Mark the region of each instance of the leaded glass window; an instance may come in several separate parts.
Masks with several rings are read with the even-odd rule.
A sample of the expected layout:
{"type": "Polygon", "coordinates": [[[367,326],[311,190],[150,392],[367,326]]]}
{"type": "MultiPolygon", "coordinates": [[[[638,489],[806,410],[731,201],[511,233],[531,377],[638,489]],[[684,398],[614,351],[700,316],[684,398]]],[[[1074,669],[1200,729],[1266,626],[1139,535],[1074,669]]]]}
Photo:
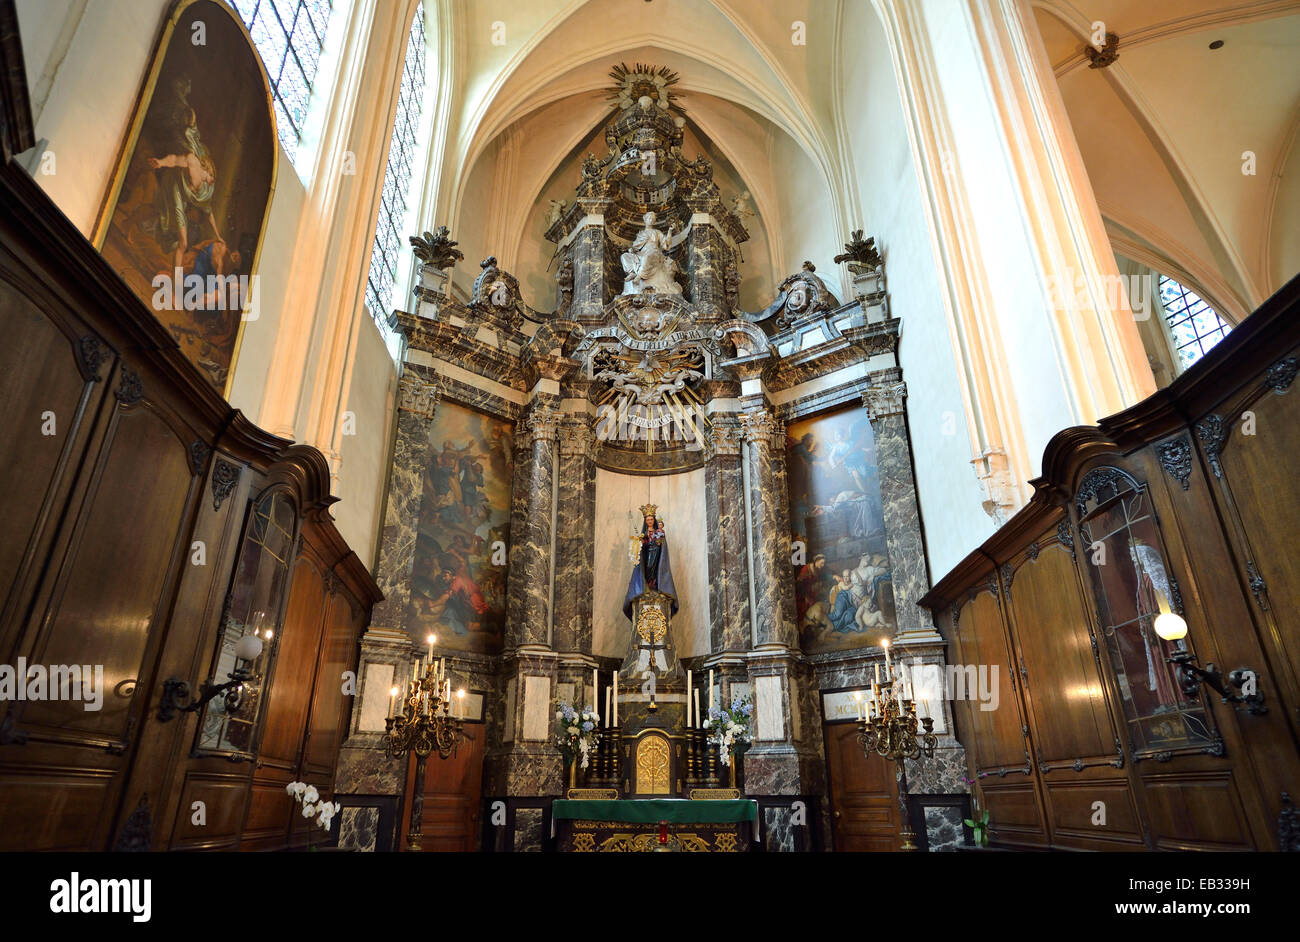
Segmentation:
{"type": "Polygon", "coordinates": [[[409,35],[394,126],[387,161],[366,288],[366,306],[382,330],[386,331],[396,277],[399,254],[403,245],[402,235],[416,156],[421,108],[425,92],[426,48],[423,4],[416,11],[409,35]]]}
{"type": "Polygon", "coordinates": [[[306,121],[312,88],[316,78],[332,7],[332,0],[229,0],[246,25],[267,71],[276,112],[279,139],[291,157],[296,156],[306,121]]]}
{"type": "Polygon", "coordinates": [[[1178,282],[1162,274],[1159,279],[1159,294],[1180,370],[1184,370],[1201,358],[1205,353],[1222,339],[1231,328],[1205,301],[1178,282]]]}

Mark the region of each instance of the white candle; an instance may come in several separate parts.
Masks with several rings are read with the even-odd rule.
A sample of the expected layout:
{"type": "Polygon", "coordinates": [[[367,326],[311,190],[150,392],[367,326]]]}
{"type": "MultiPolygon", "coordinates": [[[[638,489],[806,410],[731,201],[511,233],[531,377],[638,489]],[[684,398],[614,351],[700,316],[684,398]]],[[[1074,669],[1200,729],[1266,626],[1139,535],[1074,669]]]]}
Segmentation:
{"type": "Polygon", "coordinates": [[[420,662],[418,657],[413,665],[412,679],[416,681],[419,677],[419,668],[420,662]]]}
{"type": "Polygon", "coordinates": [[[395,715],[394,709],[398,688],[395,686],[390,689],[390,700],[388,714],[390,717],[395,715]]]}
{"type": "Polygon", "coordinates": [[[889,639],[882,639],[882,646],[884,650],[886,661],[887,675],[892,675],[892,665],[889,650],[889,639]]]}
{"type": "Polygon", "coordinates": [[[686,719],[685,724],[686,728],[692,728],[692,671],[687,669],[687,690],[686,719]]]}
{"type": "Polygon", "coordinates": [[[433,658],[433,648],[436,638],[435,634],[430,634],[427,639],[428,649],[428,657],[431,662],[433,658]]]}
{"type": "Polygon", "coordinates": [[[879,664],[878,662],[874,664],[874,683],[878,686],[880,681],[879,668],[879,664]]]}
{"type": "Polygon", "coordinates": [[[714,671],[710,668],[709,675],[709,697],[708,699],[710,711],[714,708],[715,703],[714,684],[714,671]]]}
{"type": "Polygon", "coordinates": [[[612,720],[610,712],[611,694],[611,688],[607,688],[605,692],[605,709],[604,713],[605,721],[605,726],[608,727],[612,725],[612,720]]]}
{"type": "Polygon", "coordinates": [[[704,723],[703,718],[700,714],[700,694],[697,688],[693,691],[694,696],[695,718],[697,728],[704,728],[704,723]]]}
{"type": "Polygon", "coordinates": [[[461,718],[465,717],[464,708],[464,699],[466,691],[463,688],[457,691],[457,699],[458,705],[457,712],[457,716],[461,718]]]}
{"type": "Polygon", "coordinates": [[[613,679],[613,691],[612,698],[613,704],[612,709],[614,725],[618,726],[618,676],[616,672],[613,679]]]}
{"type": "Polygon", "coordinates": [[[858,720],[863,721],[863,700],[861,692],[859,691],[854,694],[857,706],[858,720]]]}
{"type": "Polygon", "coordinates": [[[598,668],[593,668],[593,678],[592,705],[594,709],[597,699],[599,692],[599,680],[598,678],[599,672],[598,668]]]}
{"type": "Polygon", "coordinates": [[[441,657],[439,661],[439,665],[438,669],[439,675],[444,678],[446,677],[445,661],[445,657],[441,657]]]}

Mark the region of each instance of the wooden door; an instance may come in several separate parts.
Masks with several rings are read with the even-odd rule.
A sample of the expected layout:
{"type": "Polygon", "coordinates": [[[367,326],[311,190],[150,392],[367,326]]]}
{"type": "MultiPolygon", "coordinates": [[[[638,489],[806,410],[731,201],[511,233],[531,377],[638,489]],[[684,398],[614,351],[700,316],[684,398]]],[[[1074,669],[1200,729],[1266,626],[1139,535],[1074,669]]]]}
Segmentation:
{"type": "Polygon", "coordinates": [[[858,739],[856,722],[825,724],[824,730],[828,768],[834,847],[835,851],[897,851],[900,846],[900,816],[895,763],[874,755],[868,759],[858,739]]]}
{"type": "MultiPolygon", "coordinates": [[[[472,852],[478,850],[483,761],[485,744],[484,725],[475,723],[465,723],[466,739],[461,742],[456,755],[444,760],[432,754],[426,761],[421,850],[427,852],[472,852]]],[[[407,837],[410,830],[412,788],[414,781],[414,759],[408,756],[408,772],[405,786],[401,827],[398,837],[400,850],[408,850],[407,837]]]]}

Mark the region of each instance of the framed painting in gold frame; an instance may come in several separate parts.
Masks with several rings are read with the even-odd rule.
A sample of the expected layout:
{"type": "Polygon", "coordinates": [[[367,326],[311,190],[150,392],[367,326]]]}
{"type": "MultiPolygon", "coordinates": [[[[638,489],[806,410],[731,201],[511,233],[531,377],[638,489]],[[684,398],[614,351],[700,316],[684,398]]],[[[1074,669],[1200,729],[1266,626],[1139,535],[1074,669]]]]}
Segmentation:
{"type": "Polygon", "coordinates": [[[227,396],[245,322],[257,318],[257,268],[277,172],[277,134],[268,78],[248,31],[234,10],[216,0],[177,0],[167,15],[95,226],[92,242],[177,341],[183,353],[212,386],[227,396]]]}

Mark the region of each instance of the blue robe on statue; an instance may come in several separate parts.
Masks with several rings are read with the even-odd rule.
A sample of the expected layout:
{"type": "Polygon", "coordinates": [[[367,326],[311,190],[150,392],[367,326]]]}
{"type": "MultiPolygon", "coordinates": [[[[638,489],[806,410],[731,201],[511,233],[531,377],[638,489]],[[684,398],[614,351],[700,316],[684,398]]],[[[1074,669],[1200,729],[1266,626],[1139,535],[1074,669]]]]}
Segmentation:
{"type": "Polygon", "coordinates": [[[672,597],[671,612],[674,616],[678,610],[677,595],[669,561],[668,543],[666,537],[658,544],[642,544],[640,558],[631,575],[623,609],[625,617],[632,619],[632,601],[646,591],[648,582],[654,582],[657,573],[657,591],[672,597]],[[646,572],[652,577],[647,581],[646,572]]]}

